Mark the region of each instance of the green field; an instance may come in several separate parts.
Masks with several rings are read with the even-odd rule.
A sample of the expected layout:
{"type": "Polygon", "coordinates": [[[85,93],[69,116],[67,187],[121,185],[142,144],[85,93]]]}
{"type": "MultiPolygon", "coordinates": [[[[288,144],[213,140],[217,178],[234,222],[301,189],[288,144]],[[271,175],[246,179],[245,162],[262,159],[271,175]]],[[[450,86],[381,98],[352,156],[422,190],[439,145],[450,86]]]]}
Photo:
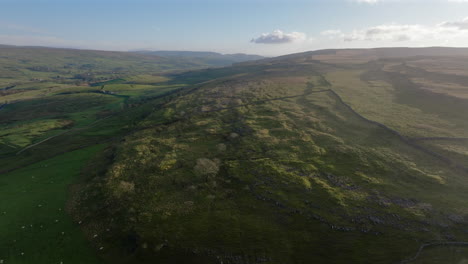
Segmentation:
{"type": "MultiPolygon", "coordinates": [[[[90,160],[115,138],[130,131],[129,129],[151,109],[158,106],[158,98],[175,90],[181,88],[183,84],[164,85],[168,78],[150,75],[135,75],[131,72],[122,72],[118,75],[110,74],[100,79],[107,79],[128,76],[128,80],[121,78],[115,81],[108,81],[97,86],[92,83],[81,83],[77,87],[74,80],[65,78],[57,79],[54,71],[34,64],[43,64],[65,65],[69,76],[84,71],[75,65],[66,66],[72,52],[79,61],[89,62],[92,60],[86,52],[43,49],[31,56],[29,49],[0,49],[0,53],[13,56],[18,60],[23,56],[30,56],[28,64],[15,67],[36,68],[30,72],[26,69],[21,74],[6,72],[16,62],[12,60],[2,60],[0,64],[1,71],[8,76],[1,85],[14,87],[2,90],[0,101],[7,104],[0,109],[0,171],[0,191],[1,195],[0,210],[0,259],[1,263],[102,263],[90,243],[85,237],[77,220],[73,221],[67,206],[72,186],[83,179],[82,170],[90,160]],[[146,98],[155,98],[149,103],[146,98]]],[[[102,72],[120,64],[138,63],[144,56],[115,54],[103,52],[94,55],[106,57],[93,69],[102,72]]],[[[134,70],[140,73],[160,71],[156,68],[143,69],[136,66],[134,70]]]]}
{"type": "Polygon", "coordinates": [[[0,232],[2,236],[0,243],[0,258],[5,263],[101,263],[81,231],[78,223],[71,218],[67,212],[67,202],[69,186],[79,180],[81,169],[86,163],[91,158],[105,146],[99,145],[71,152],[24,167],[13,172],[2,175],[0,181],[0,191],[2,199],[0,201],[0,232]]]}

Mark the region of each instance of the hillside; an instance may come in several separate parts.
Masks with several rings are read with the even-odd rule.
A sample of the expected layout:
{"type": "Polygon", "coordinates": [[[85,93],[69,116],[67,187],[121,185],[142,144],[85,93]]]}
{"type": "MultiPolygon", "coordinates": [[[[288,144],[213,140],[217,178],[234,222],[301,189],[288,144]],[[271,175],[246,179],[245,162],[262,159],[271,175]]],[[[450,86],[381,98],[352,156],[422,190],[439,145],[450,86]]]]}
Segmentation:
{"type": "Polygon", "coordinates": [[[168,100],[188,84],[171,82],[165,74],[202,67],[197,65],[154,56],[120,52],[115,52],[27,47],[0,46],[0,235],[0,263],[102,263],[83,235],[78,224],[73,221],[66,209],[71,184],[79,181],[82,169],[99,153],[119,141],[122,136],[131,132],[136,124],[156,107],[168,100]]]}
{"type": "Polygon", "coordinates": [[[460,56],[465,57],[468,55],[468,48],[431,47],[425,48],[407,48],[403,47],[401,48],[386,48],[364,49],[334,49],[320,50],[287,55],[269,59],[271,61],[294,61],[315,60],[327,63],[348,64],[357,64],[374,60],[386,58],[403,58],[423,56],[436,57],[456,57],[460,56]]]}
{"type": "Polygon", "coordinates": [[[176,57],[172,56],[163,57],[156,54],[125,52],[49,48],[43,47],[24,47],[0,45],[0,89],[21,83],[26,83],[52,81],[58,83],[74,84],[99,82],[131,76],[146,74],[151,75],[179,71],[221,66],[230,64],[234,62],[250,60],[257,58],[256,56],[244,55],[223,55],[214,53],[209,59],[197,59],[187,56],[176,57]]]}
{"type": "Polygon", "coordinates": [[[459,263],[468,257],[468,202],[468,74],[468,49],[431,48],[423,49],[325,50],[245,62],[222,68],[196,69],[175,59],[131,53],[12,47],[0,47],[1,84],[0,94],[0,258],[5,263],[255,263],[459,263]]]}
{"type": "Polygon", "coordinates": [[[189,72],[171,77],[190,85],[138,122],[133,131],[100,155],[87,169],[88,182],[80,184],[72,202],[74,216],[103,257],[113,263],[275,263],[398,263],[413,257],[419,249],[430,256],[433,246],[446,263],[457,263],[468,255],[466,248],[461,247],[454,253],[453,247],[467,245],[468,153],[460,142],[466,142],[468,105],[465,95],[467,88],[464,73],[468,67],[464,50],[440,50],[388,50],[350,50],[305,53],[237,65],[225,68],[189,72]]]}

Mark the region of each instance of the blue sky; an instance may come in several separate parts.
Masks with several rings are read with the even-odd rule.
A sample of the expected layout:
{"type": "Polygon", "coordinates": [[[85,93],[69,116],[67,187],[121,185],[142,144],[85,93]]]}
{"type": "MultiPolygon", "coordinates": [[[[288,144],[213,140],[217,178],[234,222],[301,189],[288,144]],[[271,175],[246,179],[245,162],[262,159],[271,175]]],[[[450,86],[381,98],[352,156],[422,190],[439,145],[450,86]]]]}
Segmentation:
{"type": "Polygon", "coordinates": [[[271,56],[316,49],[397,46],[468,46],[468,0],[301,0],[83,0],[0,0],[0,43],[18,45],[34,45],[93,49],[118,50],[150,49],[155,50],[192,50],[215,51],[225,53],[252,53],[271,56]]]}

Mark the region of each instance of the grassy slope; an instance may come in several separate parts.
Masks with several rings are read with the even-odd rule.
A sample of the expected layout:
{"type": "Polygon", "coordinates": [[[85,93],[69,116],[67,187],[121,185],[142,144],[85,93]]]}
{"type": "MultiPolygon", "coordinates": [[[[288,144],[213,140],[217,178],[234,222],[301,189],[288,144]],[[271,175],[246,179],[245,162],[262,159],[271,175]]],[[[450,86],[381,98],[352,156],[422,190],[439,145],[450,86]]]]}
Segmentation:
{"type": "Polygon", "coordinates": [[[64,154],[23,168],[1,176],[0,183],[0,232],[2,236],[0,243],[0,258],[6,263],[90,263],[101,263],[95,256],[80,230],[79,225],[73,222],[69,215],[65,212],[68,186],[76,181],[84,164],[99,151],[103,148],[102,144],[64,154]]]}
{"type": "Polygon", "coordinates": [[[362,81],[360,78],[364,71],[340,71],[328,73],[326,77],[332,84],[335,91],[348,103],[357,111],[368,118],[385,124],[409,136],[418,137],[443,136],[448,136],[463,135],[464,130],[460,129],[458,133],[451,128],[455,125],[448,120],[439,118],[436,113],[427,113],[418,108],[413,105],[401,104],[397,103],[397,94],[394,87],[390,84],[384,81],[374,81],[370,82],[362,81]]]}
{"type": "MultiPolygon", "coordinates": [[[[139,64],[115,75],[112,70],[143,60],[138,58],[131,62],[120,53],[102,65],[90,58],[104,55],[100,52],[87,54],[76,53],[83,64],[72,65],[69,75],[91,71],[104,81],[93,86],[77,86],[65,79],[57,80],[52,78],[56,73],[40,67],[33,70],[14,68],[36,62],[24,61],[2,68],[19,74],[15,79],[2,79],[0,83],[18,85],[6,91],[7,101],[19,101],[0,110],[0,120],[14,138],[2,137],[9,144],[2,146],[0,168],[7,169],[34,163],[45,158],[129,134],[112,155],[95,159],[97,165],[89,171],[93,182],[83,190],[86,209],[74,211],[76,217],[91,220],[84,223],[88,237],[99,236],[92,241],[96,249],[103,247],[102,255],[114,262],[154,262],[155,257],[162,263],[187,262],[211,263],[219,256],[226,262],[276,262],[390,263],[412,255],[421,242],[430,240],[465,239],[462,225],[466,220],[466,181],[464,175],[433,158],[410,147],[388,132],[357,117],[330,92],[311,92],[332,88],[361,113],[380,121],[390,120],[401,132],[427,136],[409,123],[417,121],[439,135],[463,135],[465,129],[463,118],[437,118],[437,112],[429,108],[436,98],[429,95],[418,101],[415,89],[407,93],[389,77],[402,76],[401,67],[394,71],[395,62],[383,69],[392,69],[387,75],[377,74],[375,80],[360,77],[370,68],[365,65],[338,67],[304,60],[261,64],[253,63],[227,68],[184,73],[173,80],[147,74],[155,68],[139,64]],[[33,143],[70,128],[59,126],[69,120],[73,121],[73,130],[15,156],[21,144],[33,143]],[[164,93],[175,91],[183,84],[203,83],[178,93],[178,98],[153,100],[164,93]],[[25,133],[23,128],[46,123],[50,130],[25,133]],[[115,92],[116,94],[97,94],[95,90],[115,92]],[[109,168],[107,163],[114,154],[116,159],[109,168]],[[35,80],[49,77],[47,82],[35,80]]],[[[38,256],[51,255],[42,259],[46,263],[59,256],[55,247],[40,253],[41,248],[33,247],[31,253],[38,256]]],[[[55,157],[84,161],[86,149],[55,157]]],[[[18,177],[8,178],[10,186],[23,185],[28,178],[18,169],[18,177]]],[[[39,232],[25,238],[25,244],[49,234],[39,232]]],[[[70,58],[63,57],[50,65],[62,65],[70,58]]],[[[23,247],[15,248],[8,244],[15,258],[23,247]]],[[[22,218],[20,212],[5,219],[22,218]]],[[[60,185],[52,191],[63,192],[64,185],[60,185]]],[[[47,57],[38,58],[38,62],[47,62],[47,57]]],[[[411,70],[420,79],[422,72],[411,70]]],[[[445,111],[443,117],[451,116],[451,111],[445,111]]],[[[452,108],[458,112],[463,103],[452,108]]]]}
{"type": "MultiPolygon", "coordinates": [[[[431,240],[464,239],[466,235],[457,221],[464,221],[467,183],[463,175],[433,157],[411,147],[384,129],[361,119],[340,102],[333,93],[320,90],[332,88],[319,72],[328,66],[312,63],[298,66],[286,64],[252,66],[256,71],[244,72],[234,66],[229,78],[228,70],[207,72],[222,77],[168,103],[163,111],[155,111],[143,121],[145,129],[127,137],[117,150],[114,162],[105,175],[100,175],[83,191],[84,203],[90,204],[97,200],[104,201],[109,207],[98,212],[80,211],[83,216],[97,216],[88,228],[94,232],[96,226],[111,226],[119,231],[101,237],[107,249],[103,254],[113,260],[122,247],[129,252],[120,261],[127,263],[159,260],[212,263],[219,257],[226,263],[245,263],[249,262],[284,263],[322,262],[333,263],[391,263],[409,256],[417,250],[420,242],[431,240]],[[128,241],[123,246],[114,241],[128,241]],[[182,260],[173,257],[176,253],[182,260]]],[[[190,80],[203,80],[205,71],[199,77],[194,73],[183,75],[190,80]]]]}
{"type": "Polygon", "coordinates": [[[17,47],[10,46],[0,48],[0,66],[3,72],[2,77],[6,79],[24,79],[35,78],[47,79],[48,77],[65,76],[70,76],[81,73],[92,72],[99,76],[114,74],[114,75],[125,74],[139,74],[160,72],[164,71],[186,69],[196,67],[196,64],[186,64],[185,66],[183,61],[175,61],[157,56],[123,52],[116,52],[68,49],[17,47]]]}
{"type": "MultiPolygon", "coordinates": [[[[77,226],[65,212],[65,205],[69,185],[75,182],[82,168],[92,156],[101,151],[103,147],[100,143],[106,142],[110,143],[119,139],[121,135],[130,131],[132,124],[160,105],[160,99],[154,99],[148,102],[134,103],[133,106],[114,113],[109,117],[105,117],[91,124],[89,118],[83,120],[86,124],[75,128],[69,129],[67,133],[62,134],[19,154],[5,153],[0,161],[2,170],[15,169],[12,173],[4,173],[0,176],[1,200],[0,206],[2,213],[0,220],[0,233],[6,238],[0,246],[0,258],[9,263],[38,263],[91,263],[99,263],[93,250],[89,248],[82,234],[77,226]]],[[[173,88],[153,89],[152,94],[164,95],[173,88]]],[[[32,109],[25,107],[24,112],[31,115],[38,114],[32,109]]],[[[66,110],[61,112],[54,108],[57,114],[67,114],[66,110]]],[[[93,100],[82,100],[77,103],[85,103],[93,100]]],[[[74,106],[66,103],[67,108],[74,106]]]]}
{"type": "MultiPolygon", "coordinates": [[[[161,105],[161,98],[183,87],[182,83],[167,85],[168,78],[153,74],[164,69],[162,62],[177,70],[179,66],[170,61],[155,57],[122,53],[34,48],[21,48],[1,47],[0,71],[4,77],[0,83],[9,88],[0,90],[0,102],[8,102],[0,110],[0,202],[1,213],[0,217],[0,261],[7,263],[98,263],[95,253],[87,244],[78,227],[64,211],[68,186],[75,181],[86,161],[102,149],[101,142],[111,143],[122,135],[129,132],[136,122],[161,105]],[[75,73],[92,72],[104,80],[112,79],[94,86],[82,82],[78,87],[71,78],[75,73]],[[87,69],[81,67],[88,64],[95,65],[87,69]],[[58,74],[62,75],[60,79],[54,78],[58,74]],[[117,73],[115,67],[122,67],[117,73]]],[[[191,67],[183,64],[182,68],[191,67]]]]}
{"type": "MultiPolygon", "coordinates": [[[[183,87],[183,83],[179,82],[168,85],[169,78],[160,75],[167,65],[171,66],[167,70],[179,70],[197,66],[154,56],[120,52],[91,51],[43,48],[0,47],[0,71],[5,78],[5,88],[1,89],[0,101],[8,103],[0,107],[0,157],[3,171],[31,162],[30,156],[15,158],[15,154],[43,141],[59,136],[50,142],[56,142],[56,147],[44,148],[45,153],[59,153],[69,149],[69,134],[78,135],[72,147],[89,144],[88,138],[81,135],[83,129],[96,126],[102,127],[101,122],[105,124],[116,124],[115,128],[127,126],[121,122],[132,123],[132,114],[139,115],[138,111],[130,110],[148,100],[183,87]],[[92,74],[95,79],[85,80],[73,79],[76,74],[92,74]],[[123,112],[130,112],[126,118],[111,118],[123,112]]],[[[112,130],[102,133],[102,138],[113,134],[112,130]]],[[[92,141],[97,142],[95,137],[92,141]]]]}
{"type": "Polygon", "coordinates": [[[433,151],[442,155],[455,163],[465,167],[468,162],[468,155],[462,148],[464,143],[463,139],[467,137],[468,123],[465,114],[468,110],[468,102],[466,98],[468,88],[466,84],[467,78],[463,73],[467,68],[466,57],[424,56],[416,57],[381,59],[359,65],[347,65],[339,71],[328,72],[326,76],[332,84],[335,91],[341,95],[344,101],[351,105],[354,109],[367,118],[377,121],[399,131],[402,135],[415,139],[417,143],[433,151]],[[420,138],[428,138],[424,141],[418,141],[420,138]]]}

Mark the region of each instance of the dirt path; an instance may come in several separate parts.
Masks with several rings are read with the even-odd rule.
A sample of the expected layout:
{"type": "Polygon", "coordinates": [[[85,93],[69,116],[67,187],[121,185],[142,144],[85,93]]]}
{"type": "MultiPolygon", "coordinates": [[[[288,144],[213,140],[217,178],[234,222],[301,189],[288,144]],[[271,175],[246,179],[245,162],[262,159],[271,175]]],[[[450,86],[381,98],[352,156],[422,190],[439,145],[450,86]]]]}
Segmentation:
{"type": "Polygon", "coordinates": [[[423,244],[421,245],[418,250],[414,256],[408,259],[401,261],[400,264],[403,264],[412,262],[417,260],[421,254],[423,250],[429,247],[442,246],[467,246],[468,248],[468,242],[433,242],[435,243],[431,243],[423,244]]]}
{"type": "Polygon", "coordinates": [[[411,140],[418,141],[468,141],[468,138],[464,138],[448,137],[420,137],[416,138],[410,138],[411,140]]]}

